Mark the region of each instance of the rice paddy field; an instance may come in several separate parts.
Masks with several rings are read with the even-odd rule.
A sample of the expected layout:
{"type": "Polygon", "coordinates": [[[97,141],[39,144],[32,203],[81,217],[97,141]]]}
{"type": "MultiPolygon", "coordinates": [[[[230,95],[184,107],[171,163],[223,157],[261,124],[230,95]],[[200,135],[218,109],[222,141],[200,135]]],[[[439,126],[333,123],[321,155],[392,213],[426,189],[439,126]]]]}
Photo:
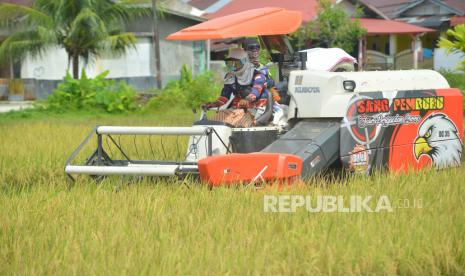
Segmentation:
{"type": "MultiPolygon", "coordinates": [[[[177,111],[166,114],[112,116],[91,114],[80,114],[23,118],[19,115],[0,116],[0,275],[133,275],[182,274],[186,275],[251,274],[397,275],[465,275],[465,166],[437,171],[431,170],[399,175],[382,172],[369,176],[354,175],[341,178],[322,177],[306,180],[305,185],[283,190],[273,189],[225,188],[209,189],[202,185],[174,179],[129,179],[109,178],[98,184],[86,177],[79,177],[72,184],[63,172],[65,160],[95,125],[189,125],[198,115],[177,111]],[[300,195],[315,198],[322,195],[339,196],[348,200],[352,196],[388,198],[393,210],[376,212],[309,212],[304,208],[285,213],[264,212],[264,197],[273,195],[300,195]]],[[[173,155],[179,150],[167,141],[163,154],[173,155]]],[[[150,150],[141,143],[137,150],[139,154],[146,154],[150,150]]],[[[152,140],[154,146],[160,143],[152,140]]]]}

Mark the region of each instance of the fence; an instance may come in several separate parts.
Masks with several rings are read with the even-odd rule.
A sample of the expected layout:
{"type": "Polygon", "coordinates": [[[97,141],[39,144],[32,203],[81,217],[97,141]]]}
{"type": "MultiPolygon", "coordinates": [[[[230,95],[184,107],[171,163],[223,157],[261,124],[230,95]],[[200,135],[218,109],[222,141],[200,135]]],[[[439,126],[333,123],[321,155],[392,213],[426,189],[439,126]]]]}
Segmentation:
{"type": "MultiPolygon", "coordinates": [[[[371,50],[367,50],[366,61],[365,66],[365,70],[369,71],[384,70],[399,70],[412,69],[414,68],[413,61],[413,50],[405,50],[398,53],[394,56],[388,55],[377,51],[371,50]]],[[[433,57],[427,58],[420,57],[418,60],[418,69],[433,69],[433,57]]]]}

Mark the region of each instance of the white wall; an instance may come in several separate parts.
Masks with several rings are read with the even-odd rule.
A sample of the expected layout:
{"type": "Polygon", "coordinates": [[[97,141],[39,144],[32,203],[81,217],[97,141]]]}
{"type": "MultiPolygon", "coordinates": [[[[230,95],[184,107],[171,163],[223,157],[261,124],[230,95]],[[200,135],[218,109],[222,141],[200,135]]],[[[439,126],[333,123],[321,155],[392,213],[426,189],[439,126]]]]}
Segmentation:
{"type": "MultiPolygon", "coordinates": [[[[135,49],[128,50],[125,55],[118,57],[112,57],[108,55],[103,56],[94,61],[91,61],[86,67],[86,72],[88,76],[92,77],[106,70],[111,71],[107,77],[111,78],[126,77],[136,77],[151,76],[150,63],[151,43],[150,38],[139,38],[135,49]]],[[[58,80],[63,78],[68,67],[68,56],[63,48],[56,47],[52,47],[44,53],[42,57],[34,59],[30,57],[23,61],[21,68],[21,78],[30,78],[41,79],[58,80]]]]}
{"type": "Polygon", "coordinates": [[[446,53],[444,49],[440,48],[436,48],[434,51],[434,69],[437,70],[444,69],[442,70],[458,71],[457,67],[461,61],[465,59],[465,55],[460,53],[452,53],[448,55],[446,53]]]}
{"type": "Polygon", "coordinates": [[[151,59],[150,55],[151,49],[151,42],[149,38],[139,38],[135,49],[129,49],[123,56],[117,57],[113,57],[109,55],[105,55],[100,58],[86,67],[87,71],[85,72],[90,76],[94,76],[108,69],[110,74],[106,77],[112,78],[127,77],[138,77],[151,76],[150,63],[151,59]]]}
{"type": "Polygon", "coordinates": [[[30,57],[23,61],[21,65],[21,78],[52,79],[50,80],[62,79],[65,74],[68,64],[68,57],[64,49],[56,47],[53,47],[48,50],[40,57],[34,59],[30,57]]]}

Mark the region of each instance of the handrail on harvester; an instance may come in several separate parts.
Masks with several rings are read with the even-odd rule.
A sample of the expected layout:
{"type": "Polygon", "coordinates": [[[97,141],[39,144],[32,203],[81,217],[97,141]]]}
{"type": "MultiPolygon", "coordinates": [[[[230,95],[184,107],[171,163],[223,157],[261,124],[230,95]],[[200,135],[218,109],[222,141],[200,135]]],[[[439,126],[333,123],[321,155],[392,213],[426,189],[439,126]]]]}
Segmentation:
{"type": "Polygon", "coordinates": [[[200,135],[205,134],[206,128],[202,128],[198,127],[195,128],[191,127],[133,127],[127,126],[129,127],[123,126],[99,126],[96,130],[96,134],[103,134],[110,135],[108,134],[119,135],[200,135]]]}

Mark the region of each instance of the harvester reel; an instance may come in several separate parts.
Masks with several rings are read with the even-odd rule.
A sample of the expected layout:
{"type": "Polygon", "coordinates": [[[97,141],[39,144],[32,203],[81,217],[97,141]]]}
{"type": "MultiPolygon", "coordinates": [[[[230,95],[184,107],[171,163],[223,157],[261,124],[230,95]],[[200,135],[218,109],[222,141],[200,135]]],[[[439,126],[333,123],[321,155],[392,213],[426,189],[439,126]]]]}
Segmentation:
{"type": "MultiPolygon", "coordinates": [[[[92,166],[109,166],[114,165],[114,163],[105,151],[102,148],[100,159],[99,157],[98,150],[95,150],[93,154],[86,160],[85,165],[92,166]]],[[[89,175],[92,179],[98,183],[99,183],[108,177],[104,175],[89,175]]]]}

